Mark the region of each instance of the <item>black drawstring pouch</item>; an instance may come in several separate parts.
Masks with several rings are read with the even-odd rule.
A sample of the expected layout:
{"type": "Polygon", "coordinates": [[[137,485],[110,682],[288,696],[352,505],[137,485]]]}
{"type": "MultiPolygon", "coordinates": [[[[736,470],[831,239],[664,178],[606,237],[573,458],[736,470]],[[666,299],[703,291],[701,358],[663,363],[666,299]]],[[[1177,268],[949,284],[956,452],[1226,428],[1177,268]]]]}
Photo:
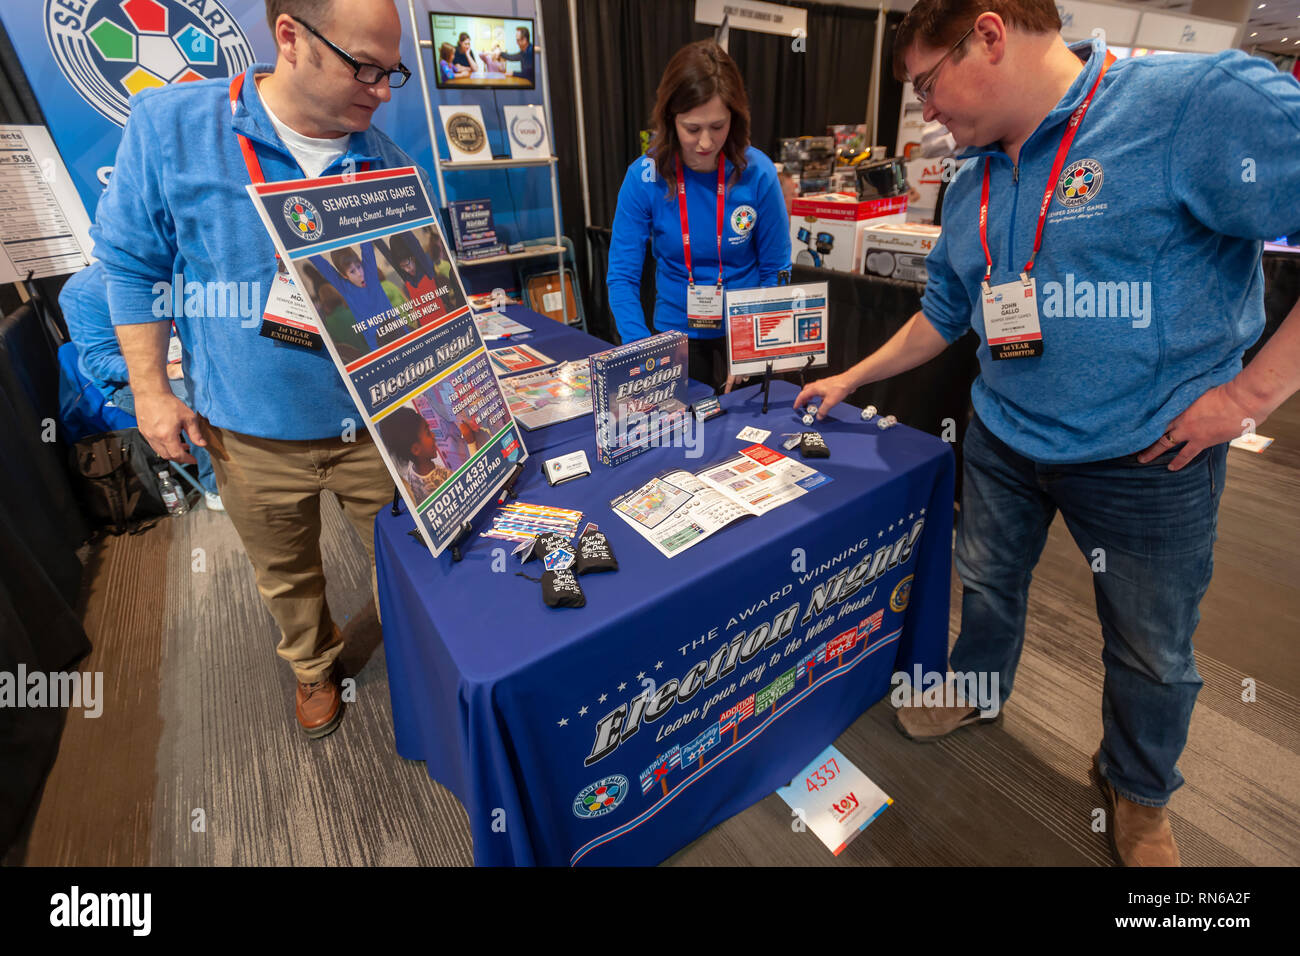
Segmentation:
{"type": "Polygon", "coordinates": [[[542,578],[542,589],[545,602],[549,607],[583,607],[586,603],[585,596],[572,568],[545,571],[542,578]]]}
{"type": "Polygon", "coordinates": [[[575,566],[578,575],[618,570],[618,562],[604,533],[597,531],[588,531],[579,538],[577,545],[577,554],[575,566]]]}

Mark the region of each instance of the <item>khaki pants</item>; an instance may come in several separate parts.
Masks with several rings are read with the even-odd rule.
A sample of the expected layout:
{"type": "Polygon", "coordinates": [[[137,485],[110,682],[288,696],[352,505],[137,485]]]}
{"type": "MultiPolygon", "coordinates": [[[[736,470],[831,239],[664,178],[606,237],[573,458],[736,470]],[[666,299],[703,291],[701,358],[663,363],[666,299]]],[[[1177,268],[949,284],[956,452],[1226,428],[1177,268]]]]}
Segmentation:
{"type": "Polygon", "coordinates": [[[258,438],[206,425],[203,436],[207,439],[221,498],[256,572],[259,593],[283,633],[276,653],[291,664],[298,681],[311,683],[326,677],[343,648],[343,642],[327,607],[320,543],[320,493],[325,488],[337,495],[346,516],[360,538],[370,562],[374,589],[374,519],[381,507],[392,502],[393,481],[368,431],[360,430],[354,442],[332,439],[294,441],[258,438]]]}

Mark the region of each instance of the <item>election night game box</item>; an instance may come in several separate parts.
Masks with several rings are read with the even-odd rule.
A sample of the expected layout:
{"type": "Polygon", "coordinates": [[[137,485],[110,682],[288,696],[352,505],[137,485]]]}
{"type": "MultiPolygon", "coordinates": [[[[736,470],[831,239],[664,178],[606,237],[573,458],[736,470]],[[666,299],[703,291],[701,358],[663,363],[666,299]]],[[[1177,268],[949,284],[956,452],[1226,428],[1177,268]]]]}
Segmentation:
{"type": "Polygon", "coordinates": [[[663,442],[665,438],[682,425],[687,415],[688,361],[688,339],[681,331],[669,331],[590,356],[592,394],[597,456],[604,465],[616,466],[663,442]]]}

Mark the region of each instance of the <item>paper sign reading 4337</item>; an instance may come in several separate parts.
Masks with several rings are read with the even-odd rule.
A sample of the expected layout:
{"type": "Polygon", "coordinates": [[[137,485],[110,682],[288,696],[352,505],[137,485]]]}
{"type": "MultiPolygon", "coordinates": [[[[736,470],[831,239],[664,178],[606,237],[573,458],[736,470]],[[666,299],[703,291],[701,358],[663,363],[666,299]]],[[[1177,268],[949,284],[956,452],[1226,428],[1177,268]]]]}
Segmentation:
{"type": "Polygon", "coordinates": [[[893,801],[832,745],[819,754],[785,787],[776,791],[790,807],[798,811],[802,820],[836,856],[893,801]]]}

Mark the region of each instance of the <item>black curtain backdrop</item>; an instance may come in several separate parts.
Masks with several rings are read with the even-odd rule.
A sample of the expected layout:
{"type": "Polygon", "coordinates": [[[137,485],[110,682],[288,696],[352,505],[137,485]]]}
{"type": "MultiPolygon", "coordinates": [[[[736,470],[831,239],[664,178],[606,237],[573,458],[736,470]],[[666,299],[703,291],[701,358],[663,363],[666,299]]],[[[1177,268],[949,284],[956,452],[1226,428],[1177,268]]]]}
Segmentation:
{"type": "MultiPolygon", "coordinates": [[[[695,0],[579,0],[576,21],[587,149],[592,226],[608,228],[612,224],[618,192],[627,168],[641,153],[639,131],[647,128],[655,91],[668,60],[682,45],[714,36],[715,27],[694,22],[695,0]]],[[[878,11],[816,3],[791,3],[808,10],[808,36],[795,48],[794,38],[731,29],[728,47],[744,78],[751,104],[751,144],[776,159],[781,137],[824,133],[826,125],[865,123],[878,11]]],[[[603,292],[605,242],[594,245],[590,263],[582,236],[582,204],[568,0],[542,0],[565,230],[577,243],[590,331],[613,341],[613,331],[603,292]]],[[[880,142],[892,149],[902,87],[887,74],[881,78],[880,142]]],[[[895,28],[902,14],[890,14],[886,22],[895,28]]]]}
{"type": "MultiPolygon", "coordinates": [[[[51,339],[30,305],[20,306],[15,287],[0,285],[0,454],[5,463],[0,468],[0,670],[14,674],[20,664],[30,672],[63,670],[91,650],[76,609],[82,571],[75,549],[89,534],[66,474],[67,448],[61,441],[45,441],[47,421],[58,418],[58,367],[51,339]]],[[[64,714],[60,709],[48,708],[0,708],[0,859],[5,859],[12,846],[17,857],[33,818],[40,789],[57,752],[64,714]]],[[[43,118],[5,32],[0,25],[0,124],[43,124],[43,118]]],[[[56,299],[65,277],[56,277],[32,283],[58,319],[56,299]]]]}

